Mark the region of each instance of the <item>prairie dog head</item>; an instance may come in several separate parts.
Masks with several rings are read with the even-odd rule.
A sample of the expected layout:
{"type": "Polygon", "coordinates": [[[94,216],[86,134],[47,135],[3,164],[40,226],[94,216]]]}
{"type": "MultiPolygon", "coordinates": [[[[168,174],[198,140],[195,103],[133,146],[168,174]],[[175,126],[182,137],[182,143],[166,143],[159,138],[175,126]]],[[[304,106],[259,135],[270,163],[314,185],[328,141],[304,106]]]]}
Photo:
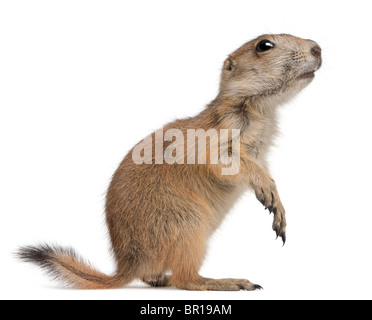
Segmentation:
{"type": "Polygon", "coordinates": [[[315,71],[319,69],[322,62],[321,53],[321,49],[317,43],[311,40],[307,40],[285,34],[277,35],[263,35],[245,44],[234,52],[225,60],[221,76],[220,93],[224,96],[232,98],[247,98],[256,103],[274,105],[285,102],[304,88],[313,80],[315,71]]]}

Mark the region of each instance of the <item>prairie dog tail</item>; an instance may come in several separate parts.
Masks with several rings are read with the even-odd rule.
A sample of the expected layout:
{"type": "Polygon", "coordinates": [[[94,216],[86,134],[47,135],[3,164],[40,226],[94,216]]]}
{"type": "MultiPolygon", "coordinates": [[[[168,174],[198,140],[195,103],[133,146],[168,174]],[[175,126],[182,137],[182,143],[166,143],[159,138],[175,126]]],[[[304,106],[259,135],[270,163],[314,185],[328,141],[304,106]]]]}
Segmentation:
{"type": "Polygon", "coordinates": [[[109,289],[121,287],[133,280],[133,277],[117,276],[119,275],[109,276],[98,271],[88,263],[79,258],[73,249],[64,249],[59,247],[46,245],[40,245],[38,246],[29,246],[21,247],[16,254],[22,261],[34,263],[36,265],[40,267],[57,280],[68,286],[80,289],[109,289]]]}

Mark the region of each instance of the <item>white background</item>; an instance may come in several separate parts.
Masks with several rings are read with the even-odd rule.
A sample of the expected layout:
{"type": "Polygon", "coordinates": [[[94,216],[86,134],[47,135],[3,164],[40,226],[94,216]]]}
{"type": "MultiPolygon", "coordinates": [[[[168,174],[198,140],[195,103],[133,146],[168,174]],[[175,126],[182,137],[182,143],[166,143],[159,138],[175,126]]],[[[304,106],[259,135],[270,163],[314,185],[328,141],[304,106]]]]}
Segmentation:
{"type": "Polygon", "coordinates": [[[371,232],[372,220],[371,189],[371,170],[372,104],[370,100],[372,65],[371,18],[367,1],[182,1],[14,1],[0,2],[0,135],[1,139],[0,194],[0,243],[1,275],[0,298],[8,299],[370,299],[372,282],[371,232]],[[154,290],[135,282],[123,290],[89,291],[61,289],[36,268],[16,262],[11,253],[20,245],[47,242],[73,247],[99,269],[108,273],[113,272],[113,263],[108,253],[109,243],[104,222],[104,197],[111,176],[128,150],[146,135],[173,119],[196,114],[217,95],[220,68],[226,56],[247,41],[261,34],[283,32],[315,40],[322,46],[324,62],[313,83],[290,104],[281,109],[281,135],[270,157],[271,170],[287,211],[288,229],[286,246],[282,247],[271,228],[272,219],[251,193],[244,196],[211,240],[207,257],[201,271],[202,276],[246,278],[263,286],[265,290],[256,292],[190,292],[167,288],[154,290]]]}

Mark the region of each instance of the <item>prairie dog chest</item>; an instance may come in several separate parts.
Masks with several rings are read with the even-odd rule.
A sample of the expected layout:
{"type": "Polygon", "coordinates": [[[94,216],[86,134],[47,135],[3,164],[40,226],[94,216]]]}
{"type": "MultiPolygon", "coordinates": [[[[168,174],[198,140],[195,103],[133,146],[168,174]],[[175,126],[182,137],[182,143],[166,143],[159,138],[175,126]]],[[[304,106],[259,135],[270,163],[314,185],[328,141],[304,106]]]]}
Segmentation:
{"type": "Polygon", "coordinates": [[[264,117],[257,118],[256,116],[250,116],[250,122],[249,126],[246,131],[242,133],[241,138],[241,152],[249,154],[253,158],[257,159],[260,164],[265,165],[266,163],[266,155],[270,146],[274,145],[274,140],[276,135],[278,131],[277,124],[276,116],[274,113],[264,117]]]}

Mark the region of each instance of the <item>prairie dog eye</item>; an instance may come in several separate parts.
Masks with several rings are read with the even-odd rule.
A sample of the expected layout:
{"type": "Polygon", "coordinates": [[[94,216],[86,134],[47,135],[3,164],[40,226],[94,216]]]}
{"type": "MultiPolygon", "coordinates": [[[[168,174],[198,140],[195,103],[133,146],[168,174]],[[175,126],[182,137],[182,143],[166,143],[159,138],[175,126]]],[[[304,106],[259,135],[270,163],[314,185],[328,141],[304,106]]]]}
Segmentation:
{"type": "Polygon", "coordinates": [[[262,52],[270,50],[274,48],[276,46],[271,41],[267,40],[263,40],[259,42],[256,48],[257,53],[258,52],[262,52]]]}

